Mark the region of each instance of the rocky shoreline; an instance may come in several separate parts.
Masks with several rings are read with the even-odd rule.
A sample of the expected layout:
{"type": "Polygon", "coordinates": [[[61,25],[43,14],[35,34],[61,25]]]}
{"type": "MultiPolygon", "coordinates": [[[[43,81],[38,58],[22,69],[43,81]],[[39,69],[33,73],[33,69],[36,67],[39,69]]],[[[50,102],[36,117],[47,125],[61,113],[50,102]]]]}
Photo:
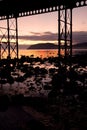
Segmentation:
{"type": "Polygon", "coordinates": [[[5,110],[7,110],[10,105],[21,105],[25,111],[32,114],[33,112],[30,111],[30,107],[32,111],[33,109],[38,113],[35,118],[42,121],[44,123],[46,119],[49,130],[53,130],[55,127],[55,130],[86,130],[87,128],[87,120],[86,122],[87,116],[87,55],[77,55],[73,57],[72,58],[72,59],[68,58],[62,57],[60,59],[57,57],[51,57],[42,59],[40,58],[21,57],[18,62],[16,59],[8,61],[4,60],[0,62],[0,82],[1,86],[0,91],[0,101],[2,102],[1,107],[2,105],[1,111],[3,110],[4,112],[4,107],[6,108],[5,110]],[[40,114],[45,116],[43,118],[39,118],[40,114]],[[10,62],[10,69],[8,66],[10,62]],[[5,94],[8,97],[4,97],[5,94]],[[45,118],[47,115],[48,119],[45,118]]]}

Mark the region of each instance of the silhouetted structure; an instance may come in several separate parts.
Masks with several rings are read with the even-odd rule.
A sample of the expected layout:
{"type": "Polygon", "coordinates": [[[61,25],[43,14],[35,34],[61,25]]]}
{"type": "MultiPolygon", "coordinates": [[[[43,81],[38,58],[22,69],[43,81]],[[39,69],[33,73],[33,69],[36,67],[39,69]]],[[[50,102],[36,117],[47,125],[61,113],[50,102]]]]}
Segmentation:
{"type": "Polygon", "coordinates": [[[59,53],[59,57],[61,53],[61,47],[63,43],[65,46],[65,56],[69,55],[72,56],[72,9],[75,8],[83,6],[87,6],[87,0],[43,0],[39,1],[33,0],[32,1],[26,0],[27,1],[23,0],[0,0],[0,20],[7,20],[6,27],[0,27],[0,29],[2,36],[0,42],[0,58],[3,58],[4,54],[5,53],[6,53],[8,58],[11,58],[13,53],[16,54],[13,56],[18,58],[18,33],[17,18],[20,17],[28,16],[33,15],[44,13],[52,12],[54,11],[58,11],[58,35],[59,53]]]}

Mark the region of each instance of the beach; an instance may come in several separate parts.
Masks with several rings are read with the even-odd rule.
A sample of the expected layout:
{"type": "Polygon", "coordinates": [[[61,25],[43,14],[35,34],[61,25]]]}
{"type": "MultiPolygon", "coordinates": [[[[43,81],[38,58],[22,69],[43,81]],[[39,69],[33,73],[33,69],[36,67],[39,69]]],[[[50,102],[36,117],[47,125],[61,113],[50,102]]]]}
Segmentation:
{"type": "Polygon", "coordinates": [[[84,55],[77,55],[72,57],[71,59],[69,58],[61,57],[62,58],[55,57],[51,57],[40,59],[42,58],[36,57],[38,58],[22,56],[19,60],[15,59],[12,59],[8,61],[3,59],[0,63],[0,82],[1,86],[0,91],[1,98],[5,95],[7,96],[8,100],[5,100],[5,98],[2,98],[1,111],[6,111],[8,110],[10,106],[21,106],[23,110],[27,113],[29,113],[36,119],[40,121],[46,126],[47,126],[46,129],[53,130],[55,127],[55,130],[63,130],[67,129],[72,130],[86,130],[87,128],[87,120],[86,122],[87,116],[87,56],[86,54],[84,55]],[[36,115],[34,114],[32,113],[36,113],[36,115]]]}

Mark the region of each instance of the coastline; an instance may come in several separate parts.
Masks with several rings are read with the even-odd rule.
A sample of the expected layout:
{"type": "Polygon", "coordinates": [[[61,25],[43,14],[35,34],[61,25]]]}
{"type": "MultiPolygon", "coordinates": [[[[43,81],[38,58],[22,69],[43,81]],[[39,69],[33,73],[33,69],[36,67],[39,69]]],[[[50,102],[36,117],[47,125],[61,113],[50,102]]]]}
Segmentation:
{"type": "Polygon", "coordinates": [[[9,100],[1,98],[0,99],[2,101],[2,105],[0,105],[0,109],[4,111],[8,111],[10,105],[17,107],[18,106],[23,106],[23,110],[28,113],[29,113],[33,116],[38,120],[40,121],[41,120],[43,124],[48,126],[49,130],[53,130],[54,127],[55,129],[56,130],[60,129],[63,130],[68,129],[73,130],[71,129],[79,130],[80,128],[87,129],[87,125],[86,120],[87,116],[86,111],[87,113],[87,103],[86,105],[87,93],[87,55],[77,55],[73,57],[72,58],[72,65],[70,69],[69,63],[69,59],[67,59],[67,68],[65,68],[65,64],[66,62],[63,56],[60,60],[58,57],[50,57],[42,59],[40,58],[26,57],[21,57],[19,60],[19,64],[15,65],[17,61],[15,60],[11,60],[10,63],[10,67],[11,68],[7,67],[8,60],[0,62],[0,66],[4,66],[5,67],[0,67],[0,77],[1,75],[0,84],[1,84],[0,93],[2,97],[5,95],[9,98],[9,100]],[[37,113],[35,114],[37,115],[33,115],[33,112],[37,113]],[[47,121],[46,124],[43,122],[47,121]],[[46,116],[47,114],[47,118],[45,118],[46,116]],[[3,103],[4,100],[4,105],[3,103]]]}

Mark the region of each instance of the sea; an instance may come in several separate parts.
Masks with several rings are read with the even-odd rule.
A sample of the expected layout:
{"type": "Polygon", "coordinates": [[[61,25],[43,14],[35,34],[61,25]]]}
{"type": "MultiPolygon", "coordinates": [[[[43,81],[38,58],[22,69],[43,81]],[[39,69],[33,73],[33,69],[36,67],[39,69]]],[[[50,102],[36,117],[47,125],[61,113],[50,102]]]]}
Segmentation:
{"type": "MultiPolygon", "coordinates": [[[[58,50],[56,49],[36,49],[32,50],[26,49],[19,49],[19,58],[22,56],[27,56],[37,58],[35,57],[45,58],[50,57],[54,57],[58,56],[58,50]]],[[[72,53],[73,57],[74,55],[87,53],[87,49],[72,49],[72,53]]],[[[63,55],[64,54],[64,50],[61,50],[61,54],[63,55]]]]}
{"type": "MultiPolygon", "coordinates": [[[[58,55],[58,49],[35,49],[33,50],[29,49],[31,50],[27,49],[23,48],[25,49],[19,49],[18,55],[20,59],[22,56],[26,56],[36,58],[38,57],[43,59],[44,58],[53,57],[57,57],[58,55]]],[[[72,54],[73,56],[77,54],[82,54],[86,53],[87,55],[87,49],[72,49],[72,54]]],[[[8,52],[7,52],[3,54],[2,58],[7,58],[7,56],[8,52]]],[[[12,53],[11,56],[11,58],[14,58],[15,57],[15,53],[12,53]]],[[[64,55],[64,49],[61,50],[61,55],[64,55]]]]}

